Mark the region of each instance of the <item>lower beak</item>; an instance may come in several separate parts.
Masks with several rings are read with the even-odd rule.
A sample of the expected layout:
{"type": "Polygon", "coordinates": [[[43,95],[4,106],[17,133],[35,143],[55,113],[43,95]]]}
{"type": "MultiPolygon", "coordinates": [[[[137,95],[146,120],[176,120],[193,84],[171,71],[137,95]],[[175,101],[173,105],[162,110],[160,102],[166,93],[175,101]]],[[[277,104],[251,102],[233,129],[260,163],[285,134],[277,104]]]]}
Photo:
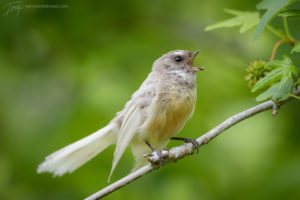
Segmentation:
{"type": "Polygon", "coordinates": [[[201,50],[197,50],[197,52],[196,50],[188,60],[187,63],[191,68],[193,71],[205,70],[201,67],[193,67],[193,63],[194,59],[196,56],[200,51],[201,50]]]}

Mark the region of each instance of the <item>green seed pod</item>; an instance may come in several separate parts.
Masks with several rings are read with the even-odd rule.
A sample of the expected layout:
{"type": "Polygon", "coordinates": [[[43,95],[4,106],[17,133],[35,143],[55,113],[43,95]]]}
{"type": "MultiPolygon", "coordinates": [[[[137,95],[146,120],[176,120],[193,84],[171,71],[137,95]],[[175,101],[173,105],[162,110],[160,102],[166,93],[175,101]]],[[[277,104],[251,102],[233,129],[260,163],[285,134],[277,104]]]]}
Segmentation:
{"type": "Polygon", "coordinates": [[[257,81],[265,76],[267,76],[265,75],[271,71],[272,70],[268,67],[265,67],[266,61],[262,60],[255,60],[250,63],[249,64],[245,71],[247,73],[245,77],[245,80],[248,81],[248,86],[251,88],[255,85],[257,81]]]}

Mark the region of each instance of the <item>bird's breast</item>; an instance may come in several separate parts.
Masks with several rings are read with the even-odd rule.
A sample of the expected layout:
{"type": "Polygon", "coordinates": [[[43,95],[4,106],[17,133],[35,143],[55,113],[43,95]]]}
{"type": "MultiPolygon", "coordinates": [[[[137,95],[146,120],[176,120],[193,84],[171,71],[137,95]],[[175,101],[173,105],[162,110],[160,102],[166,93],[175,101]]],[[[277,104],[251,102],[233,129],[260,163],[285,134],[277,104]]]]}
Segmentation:
{"type": "Polygon", "coordinates": [[[149,118],[145,124],[146,131],[149,143],[152,139],[154,144],[157,141],[163,141],[169,139],[181,130],[187,120],[193,113],[196,101],[196,87],[187,87],[180,85],[174,85],[167,89],[163,89],[158,95],[152,108],[150,112],[151,113],[149,118]]]}

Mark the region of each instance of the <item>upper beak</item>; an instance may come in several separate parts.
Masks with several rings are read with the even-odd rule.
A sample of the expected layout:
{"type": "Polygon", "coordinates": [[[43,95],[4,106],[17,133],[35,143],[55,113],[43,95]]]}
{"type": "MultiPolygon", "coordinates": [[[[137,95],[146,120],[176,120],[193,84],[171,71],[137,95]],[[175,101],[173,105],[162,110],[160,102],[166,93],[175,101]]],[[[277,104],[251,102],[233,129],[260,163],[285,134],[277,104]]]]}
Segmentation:
{"type": "Polygon", "coordinates": [[[201,51],[199,50],[198,50],[193,53],[193,58],[201,51]]]}
{"type": "Polygon", "coordinates": [[[191,66],[192,69],[196,71],[203,70],[205,70],[201,67],[193,67],[193,63],[194,59],[196,56],[200,51],[201,50],[197,50],[197,52],[196,50],[188,60],[187,64],[191,66]]]}

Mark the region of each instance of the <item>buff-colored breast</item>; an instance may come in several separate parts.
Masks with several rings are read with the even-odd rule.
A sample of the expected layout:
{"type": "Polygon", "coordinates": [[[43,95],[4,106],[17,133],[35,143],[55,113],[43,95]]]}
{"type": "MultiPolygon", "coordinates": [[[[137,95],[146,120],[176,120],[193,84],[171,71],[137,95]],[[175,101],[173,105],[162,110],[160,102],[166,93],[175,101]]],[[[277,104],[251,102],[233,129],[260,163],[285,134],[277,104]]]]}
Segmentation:
{"type": "Polygon", "coordinates": [[[177,133],[181,130],[185,123],[192,114],[193,113],[196,101],[196,89],[194,88],[183,93],[182,90],[172,89],[168,95],[163,94],[160,98],[160,95],[156,100],[155,106],[152,110],[152,116],[146,124],[147,139],[154,144],[159,141],[164,141],[168,140],[177,133]]]}

